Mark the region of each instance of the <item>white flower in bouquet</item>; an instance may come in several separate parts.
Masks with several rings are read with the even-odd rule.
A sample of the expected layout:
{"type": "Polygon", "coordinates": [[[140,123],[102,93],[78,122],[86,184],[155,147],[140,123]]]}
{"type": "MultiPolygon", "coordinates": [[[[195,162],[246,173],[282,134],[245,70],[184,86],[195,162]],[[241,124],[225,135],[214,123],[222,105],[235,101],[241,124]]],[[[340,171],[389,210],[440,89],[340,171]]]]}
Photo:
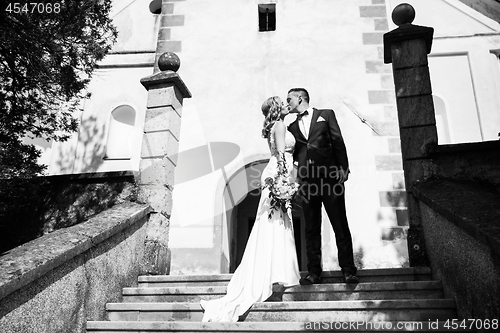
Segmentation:
{"type": "Polygon", "coordinates": [[[291,209],[291,202],[297,192],[299,188],[299,184],[291,180],[285,169],[283,172],[278,172],[275,177],[270,177],[266,178],[263,188],[269,188],[269,198],[271,198],[270,204],[271,208],[269,214],[270,219],[274,210],[275,210],[286,214],[288,209],[291,209]]]}

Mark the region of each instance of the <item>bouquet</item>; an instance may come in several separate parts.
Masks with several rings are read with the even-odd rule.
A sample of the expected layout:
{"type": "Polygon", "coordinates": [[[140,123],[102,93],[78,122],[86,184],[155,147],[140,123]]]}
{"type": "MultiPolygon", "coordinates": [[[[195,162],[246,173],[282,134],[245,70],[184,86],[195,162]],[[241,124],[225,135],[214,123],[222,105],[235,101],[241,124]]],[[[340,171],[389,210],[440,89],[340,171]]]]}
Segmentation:
{"type": "Polygon", "coordinates": [[[261,188],[269,188],[269,198],[271,198],[270,204],[271,208],[269,214],[269,219],[271,219],[272,213],[275,210],[280,212],[280,216],[283,211],[286,215],[288,209],[292,207],[291,201],[294,197],[299,189],[299,183],[292,181],[285,167],[283,171],[278,171],[274,177],[269,177],[265,179],[265,183],[261,188]]]}

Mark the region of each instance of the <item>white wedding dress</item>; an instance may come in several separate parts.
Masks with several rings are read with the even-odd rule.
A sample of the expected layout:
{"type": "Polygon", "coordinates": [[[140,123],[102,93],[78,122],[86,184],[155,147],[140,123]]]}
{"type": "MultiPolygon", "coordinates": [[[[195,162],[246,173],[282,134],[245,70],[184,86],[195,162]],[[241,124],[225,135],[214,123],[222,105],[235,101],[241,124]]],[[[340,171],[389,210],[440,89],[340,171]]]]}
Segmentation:
{"type": "MultiPolygon", "coordinates": [[[[203,322],[236,322],[255,302],[263,302],[271,296],[273,283],[278,283],[287,287],[299,284],[299,273],[291,215],[291,211],[284,215],[274,211],[270,220],[269,218],[270,204],[269,191],[267,188],[262,191],[254,225],[251,232],[241,261],[227,287],[227,294],[222,298],[211,300],[201,300],[200,304],[204,310],[203,322]]],[[[262,185],[267,177],[273,177],[277,171],[277,152],[273,125],[268,142],[272,154],[268,164],[264,170],[261,179],[262,185]]],[[[293,159],[292,155],[295,143],[295,139],[291,133],[286,130],[285,139],[285,158],[289,172],[293,171],[293,159]]]]}

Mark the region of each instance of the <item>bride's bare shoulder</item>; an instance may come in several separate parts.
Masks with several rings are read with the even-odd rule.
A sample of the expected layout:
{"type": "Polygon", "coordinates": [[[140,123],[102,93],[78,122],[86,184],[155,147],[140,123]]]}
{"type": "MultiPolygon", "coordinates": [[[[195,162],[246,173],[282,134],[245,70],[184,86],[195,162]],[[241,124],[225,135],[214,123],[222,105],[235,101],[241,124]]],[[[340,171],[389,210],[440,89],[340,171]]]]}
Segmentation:
{"type": "Polygon", "coordinates": [[[273,125],[274,129],[274,130],[277,134],[284,133],[286,129],[286,127],[283,121],[275,121],[277,122],[273,125]]]}

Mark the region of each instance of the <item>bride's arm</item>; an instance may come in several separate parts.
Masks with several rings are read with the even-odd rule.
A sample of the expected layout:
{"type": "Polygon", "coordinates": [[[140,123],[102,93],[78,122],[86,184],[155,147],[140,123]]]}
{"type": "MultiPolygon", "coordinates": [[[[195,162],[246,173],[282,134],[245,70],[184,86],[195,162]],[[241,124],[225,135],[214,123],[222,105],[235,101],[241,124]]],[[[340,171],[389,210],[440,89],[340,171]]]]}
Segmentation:
{"type": "Polygon", "coordinates": [[[284,170],[286,161],[284,160],[285,144],[285,138],[286,128],[283,122],[280,121],[275,124],[275,128],[274,131],[276,147],[278,152],[277,161],[278,159],[278,167],[281,173],[284,170]]]}
{"type": "Polygon", "coordinates": [[[291,176],[294,181],[297,179],[298,169],[298,165],[295,161],[293,164],[293,168],[291,176]]]}

